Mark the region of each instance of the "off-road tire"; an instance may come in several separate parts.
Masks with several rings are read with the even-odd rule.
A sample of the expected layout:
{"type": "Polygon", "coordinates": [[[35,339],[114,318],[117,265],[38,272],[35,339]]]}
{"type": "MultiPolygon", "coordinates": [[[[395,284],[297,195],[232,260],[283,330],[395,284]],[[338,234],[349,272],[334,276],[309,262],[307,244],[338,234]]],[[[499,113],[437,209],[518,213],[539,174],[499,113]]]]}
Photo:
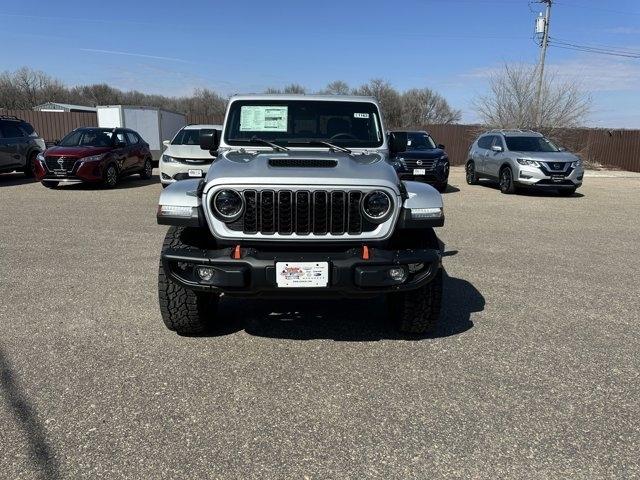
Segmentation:
{"type": "Polygon", "coordinates": [[[564,196],[568,197],[574,195],[576,191],[576,188],[564,188],[562,189],[558,189],[558,193],[560,196],[564,196]]]}
{"type": "Polygon", "coordinates": [[[500,170],[499,184],[501,193],[506,194],[513,194],[517,191],[513,179],[513,173],[510,167],[506,166],[500,170]]]}
{"type": "Polygon", "coordinates": [[[474,185],[478,184],[478,178],[477,173],[475,169],[475,163],[472,161],[468,161],[465,168],[466,177],[466,181],[468,185],[474,185]]]}
{"type": "Polygon", "coordinates": [[[412,335],[422,335],[432,333],[437,326],[440,314],[443,286],[443,271],[441,267],[432,281],[426,285],[416,290],[409,291],[390,294],[388,299],[391,315],[397,323],[398,330],[402,333],[412,335]]]}
{"type": "Polygon", "coordinates": [[[34,177],[35,175],[35,164],[37,153],[33,152],[35,153],[30,154],[26,161],[25,166],[23,170],[24,175],[28,178],[34,177]]]}
{"type": "Polygon", "coordinates": [[[144,163],[142,169],[140,173],[141,178],[147,180],[152,178],[152,176],[153,164],[151,159],[147,158],[144,163]]]}
{"type": "Polygon", "coordinates": [[[43,181],[41,182],[43,186],[49,189],[53,189],[57,187],[59,183],[60,182],[54,181],[43,181]]]}
{"type": "MultiPolygon", "coordinates": [[[[181,335],[197,335],[207,333],[211,328],[219,299],[218,295],[190,290],[173,281],[165,271],[161,260],[160,262],[158,280],[158,289],[160,310],[163,321],[167,328],[181,335]]],[[[198,247],[188,240],[189,228],[174,226],[169,228],[162,247],[163,252],[167,249],[189,246],[198,247]]]]}

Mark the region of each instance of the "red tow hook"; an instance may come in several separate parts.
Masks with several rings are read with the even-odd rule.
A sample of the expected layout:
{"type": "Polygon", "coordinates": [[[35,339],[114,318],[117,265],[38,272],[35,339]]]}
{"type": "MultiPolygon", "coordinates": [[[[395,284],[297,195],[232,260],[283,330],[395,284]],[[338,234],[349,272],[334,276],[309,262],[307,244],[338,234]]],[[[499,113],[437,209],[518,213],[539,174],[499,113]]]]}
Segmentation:
{"type": "Polygon", "coordinates": [[[231,255],[232,259],[240,259],[241,257],[241,249],[240,245],[236,245],[231,255]]]}
{"type": "Polygon", "coordinates": [[[365,245],[363,245],[362,250],[362,255],[361,255],[363,260],[369,260],[370,258],[370,254],[369,247],[365,245]]]}

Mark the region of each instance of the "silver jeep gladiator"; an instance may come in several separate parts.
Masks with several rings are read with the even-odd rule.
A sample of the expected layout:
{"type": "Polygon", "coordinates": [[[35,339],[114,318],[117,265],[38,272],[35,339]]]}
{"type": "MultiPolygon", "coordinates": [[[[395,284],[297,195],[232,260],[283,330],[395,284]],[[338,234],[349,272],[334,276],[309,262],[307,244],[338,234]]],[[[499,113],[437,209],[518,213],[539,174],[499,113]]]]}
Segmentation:
{"type": "Polygon", "coordinates": [[[387,296],[391,314],[403,333],[423,334],[434,328],[439,316],[443,282],[442,247],[433,229],[444,224],[442,196],[431,186],[416,182],[400,180],[388,158],[395,145],[388,145],[379,106],[373,98],[349,96],[281,95],[251,95],[231,97],[222,130],[202,131],[199,145],[216,157],[205,178],[183,180],[170,185],[161,193],[157,214],[158,224],[170,225],[162,248],[158,283],[161,314],[167,327],[181,335],[201,334],[216,325],[216,307],[221,296],[257,296],[329,298],[387,296]]]}

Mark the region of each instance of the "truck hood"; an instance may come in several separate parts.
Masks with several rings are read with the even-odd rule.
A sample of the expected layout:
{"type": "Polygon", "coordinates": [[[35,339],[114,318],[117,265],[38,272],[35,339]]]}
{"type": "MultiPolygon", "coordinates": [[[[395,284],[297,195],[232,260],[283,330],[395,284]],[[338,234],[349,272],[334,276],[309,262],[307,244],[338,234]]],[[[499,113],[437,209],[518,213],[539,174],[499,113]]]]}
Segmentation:
{"type": "Polygon", "coordinates": [[[351,155],[341,152],[296,149],[287,152],[261,151],[256,152],[228,151],[220,154],[211,166],[206,177],[207,187],[221,184],[230,185],[234,184],[255,185],[321,185],[385,186],[397,191],[399,182],[396,172],[382,152],[364,153],[355,152],[351,155]]]}
{"type": "Polygon", "coordinates": [[[55,146],[46,150],[45,155],[48,156],[81,158],[100,154],[108,152],[113,149],[110,147],[95,147],[85,146],[69,147],[55,146]]]}

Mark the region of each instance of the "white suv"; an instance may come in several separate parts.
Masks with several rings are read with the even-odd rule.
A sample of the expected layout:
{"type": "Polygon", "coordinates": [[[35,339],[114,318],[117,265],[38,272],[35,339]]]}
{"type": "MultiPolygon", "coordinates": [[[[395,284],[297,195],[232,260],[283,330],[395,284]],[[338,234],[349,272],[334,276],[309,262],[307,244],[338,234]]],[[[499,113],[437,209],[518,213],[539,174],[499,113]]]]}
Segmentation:
{"type": "Polygon", "coordinates": [[[163,153],[159,163],[161,183],[164,187],[179,180],[190,178],[198,178],[206,176],[208,169],[214,158],[209,152],[201,149],[199,139],[201,130],[209,131],[214,130],[221,130],[221,125],[208,125],[201,124],[197,125],[187,125],[180,130],[171,141],[166,140],[162,143],[167,147],[163,153]]]}

